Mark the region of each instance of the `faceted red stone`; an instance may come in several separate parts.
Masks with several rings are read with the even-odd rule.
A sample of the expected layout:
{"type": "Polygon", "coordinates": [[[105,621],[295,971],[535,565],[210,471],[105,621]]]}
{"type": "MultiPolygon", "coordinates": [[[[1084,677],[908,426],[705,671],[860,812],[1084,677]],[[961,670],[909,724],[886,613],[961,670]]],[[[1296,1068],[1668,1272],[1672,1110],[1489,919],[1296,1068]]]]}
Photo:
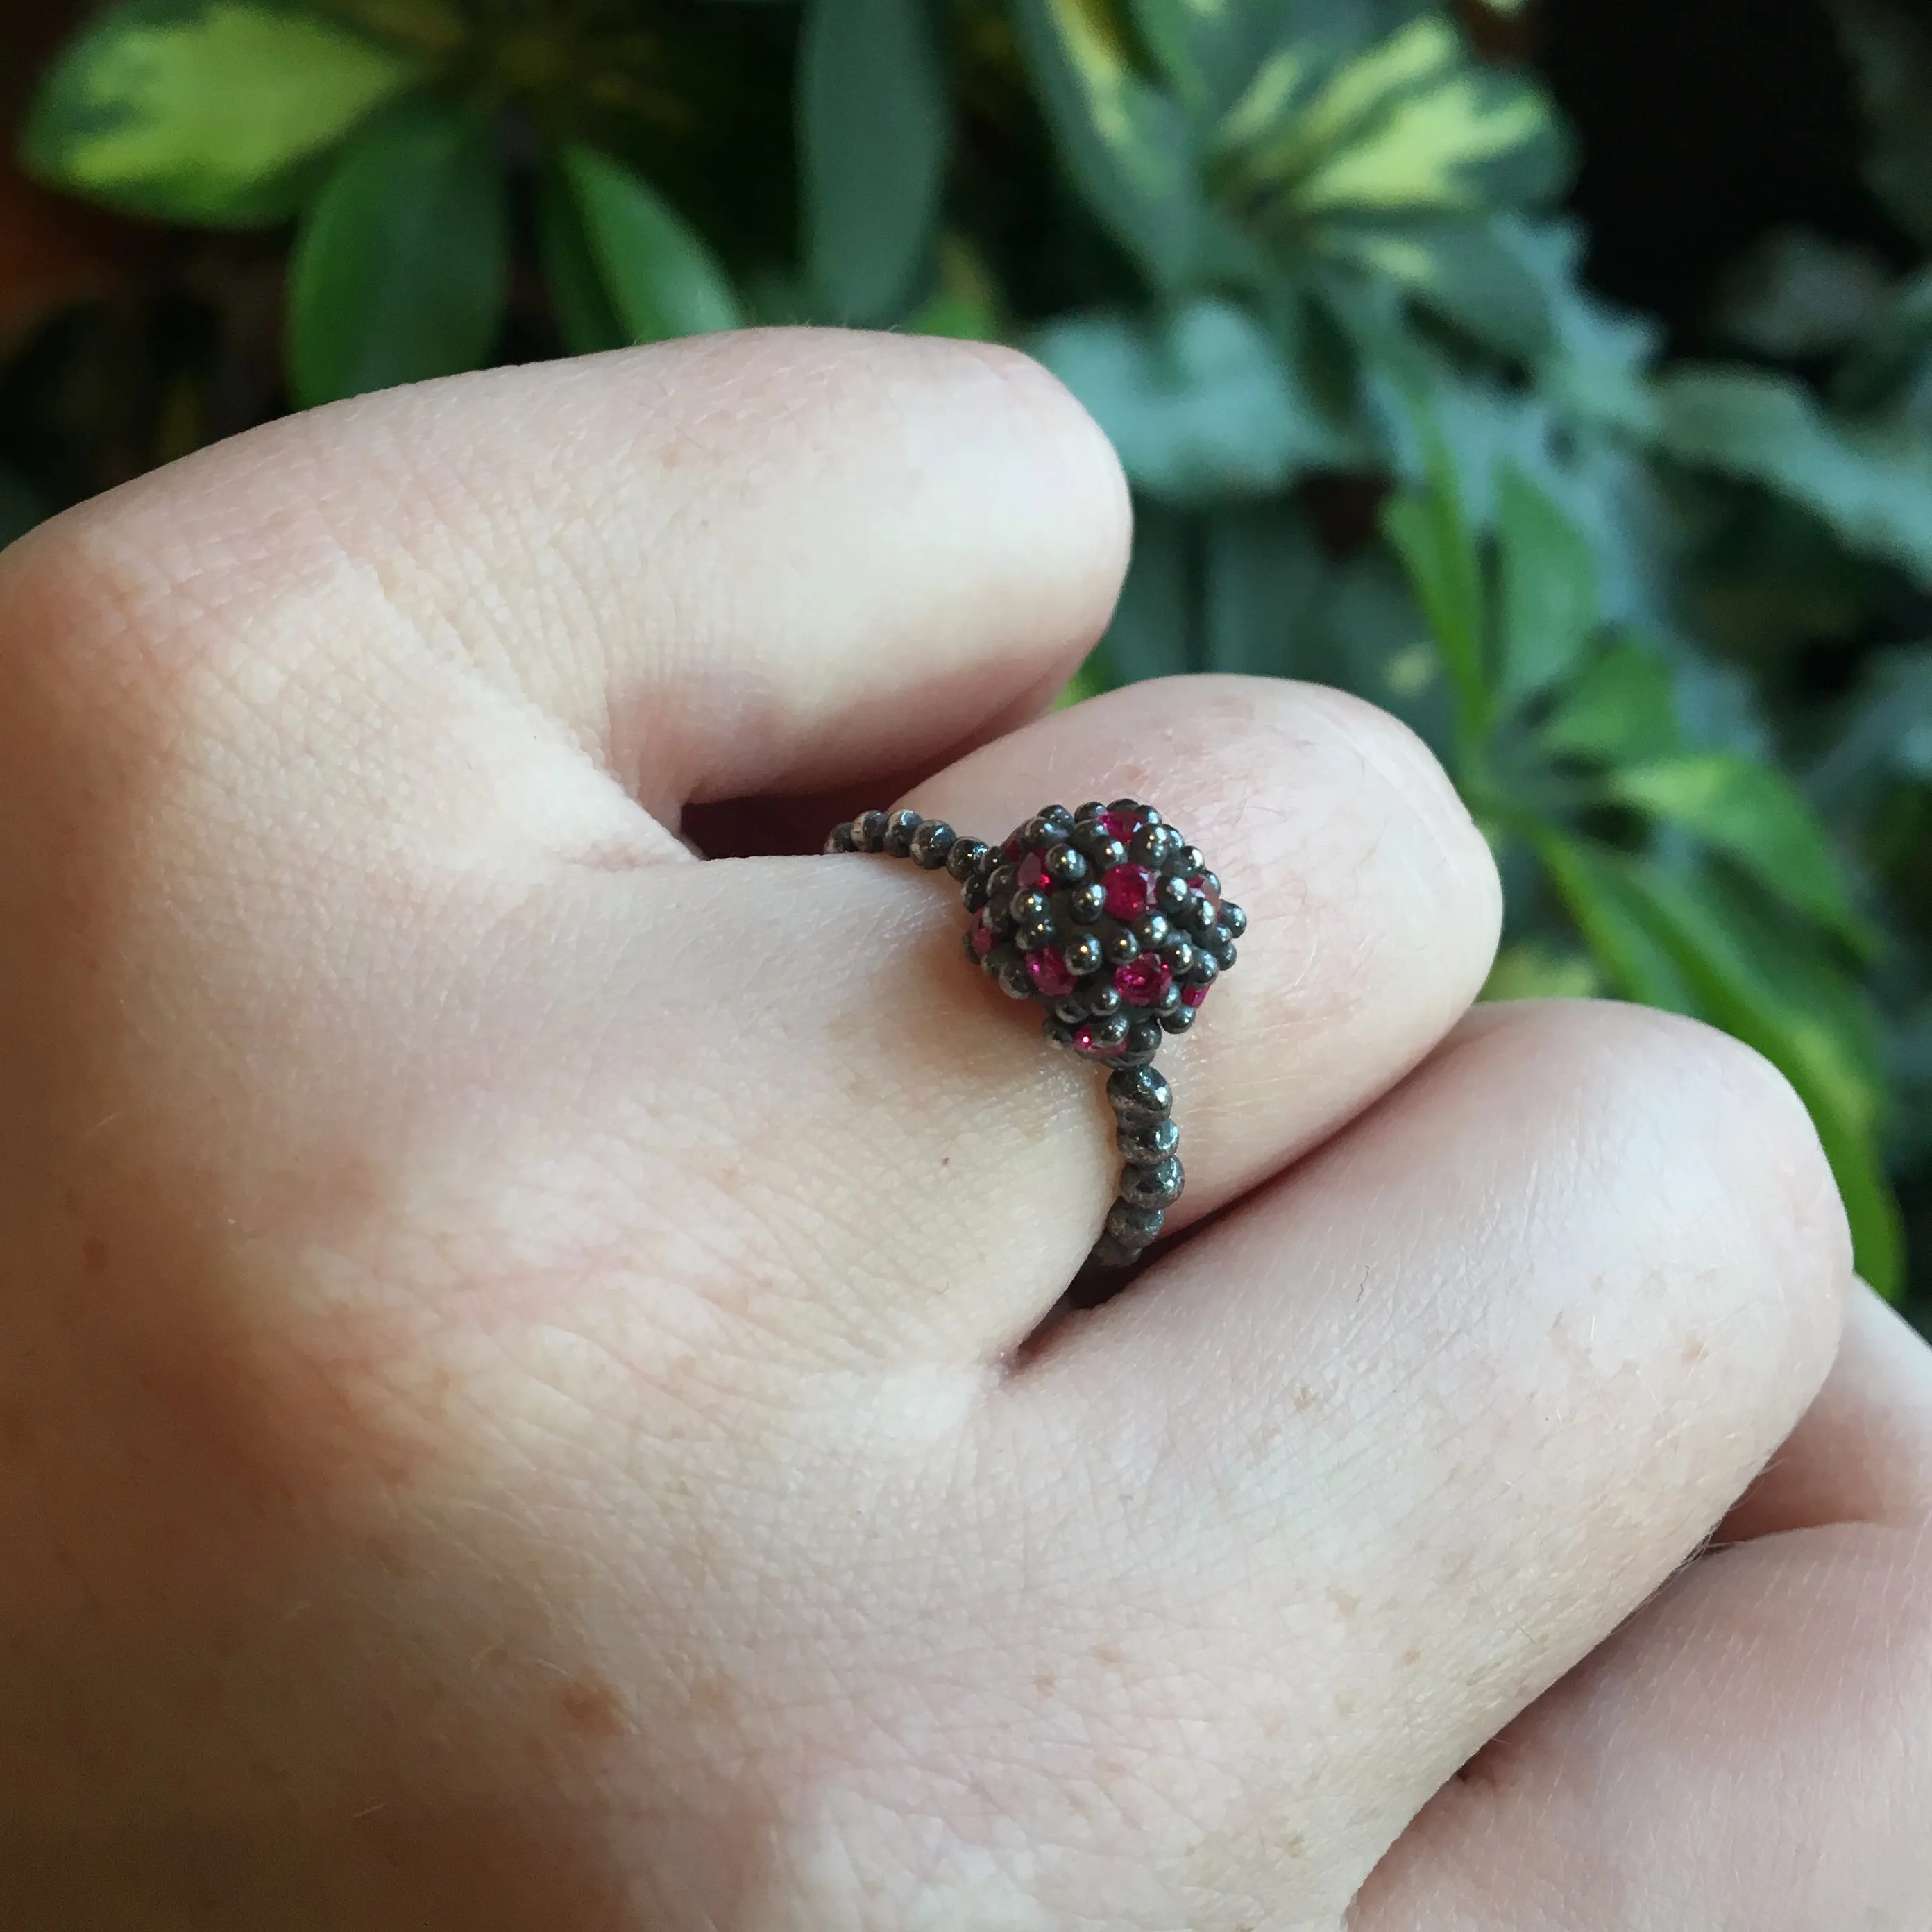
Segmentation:
{"type": "Polygon", "coordinates": [[[1023,891],[1034,890],[1051,890],[1051,881],[1047,876],[1042,858],[1036,854],[1029,854],[1020,863],[1017,875],[1018,889],[1023,891]]]}
{"type": "Polygon", "coordinates": [[[1036,990],[1049,998],[1062,998],[1074,992],[1078,982],[1058,947],[1047,947],[1026,955],[1027,970],[1036,990]]]}
{"type": "Polygon", "coordinates": [[[1126,844],[1141,826],[1142,820],[1138,814],[1108,810],[1100,814],[1097,822],[1109,836],[1126,844]]]}
{"type": "Polygon", "coordinates": [[[1218,915],[1221,903],[1221,896],[1218,891],[1210,889],[1201,874],[1189,878],[1188,883],[1190,890],[1208,898],[1218,915]]]}
{"type": "Polygon", "coordinates": [[[982,918],[976,921],[970,929],[972,945],[976,955],[983,959],[992,950],[996,942],[994,935],[982,918]]]}
{"type": "Polygon", "coordinates": [[[1190,984],[1184,988],[1182,995],[1183,1004],[1186,1007],[1197,1009],[1204,1004],[1210,989],[1207,985],[1190,984]]]}
{"type": "Polygon", "coordinates": [[[1143,954],[1130,963],[1116,968],[1113,982],[1125,1004],[1147,1008],[1159,1004],[1172,982],[1172,970],[1166,962],[1154,954],[1143,954]]]}
{"type": "Polygon", "coordinates": [[[1110,868],[1103,876],[1102,883],[1106,890],[1106,909],[1109,915],[1126,923],[1138,920],[1154,908],[1156,882],[1154,874],[1145,868],[1124,863],[1110,868]]]}
{"type": "Polygon", "coordinates": [[[1082,1026],[1072,1035],[1072,1043],[1076,1048],[1084,1054],[1108,1055],[1117,1054],[1124,1051],[1125,1041],[1102,1045],[1096,1041],[1093,1028],[1090,1026],[1082,1026]]]}

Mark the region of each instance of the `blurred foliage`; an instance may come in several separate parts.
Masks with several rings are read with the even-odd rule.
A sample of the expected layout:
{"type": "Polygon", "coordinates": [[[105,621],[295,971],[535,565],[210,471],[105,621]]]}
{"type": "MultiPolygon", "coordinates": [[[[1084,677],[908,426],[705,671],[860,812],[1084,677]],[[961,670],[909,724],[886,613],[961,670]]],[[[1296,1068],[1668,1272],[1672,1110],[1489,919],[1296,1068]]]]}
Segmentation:
{"type": "Polygon", "coordinates": [[[1493,994],[1604,992],[1705,1016],[1779,1064],[1810,1106],[1850,1204],[1864,1271],[1898,1292],[1915,1226],[1922,1310],[1932,1222],[1932,29],[1916,0],[125,0],[81,10],[22,107],[19,154],[39,183],[124,215],[24,324],[0,317],[0,538],[66,500],[281,410],[480,365],[774,320],[844,322],[1016,340],[1061,375],[1113,438],[1136,491],[1138,536],[1121,606],[1081,686],[1198,669],[1308,676],[1356,689],[1405,717],[1440,752],[1499,854],[1509,908],[1493,994]],[[1791,74],[1767,116],[1752,104],[1780,46],[1791,74]],[[1699,193],[1700,125],[1729,169],[1699,193]],[[1857,148],[1840,176],[1820,163],[1838,130],[1857,148]],[[1640,112],[1641,86],[1684,111],[1640,112]]]}

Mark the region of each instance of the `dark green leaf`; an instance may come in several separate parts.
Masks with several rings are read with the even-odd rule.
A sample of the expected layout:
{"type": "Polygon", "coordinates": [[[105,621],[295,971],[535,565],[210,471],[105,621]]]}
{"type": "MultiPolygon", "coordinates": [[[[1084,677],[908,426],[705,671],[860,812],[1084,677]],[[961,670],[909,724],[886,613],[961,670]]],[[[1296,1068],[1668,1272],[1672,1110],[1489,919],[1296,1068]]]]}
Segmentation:
{"type": "Polygon", "coordinates": [[[504,201],[489,122],[452,105],[423,101],[397,110],[368,127],[350,146],[304,220],[290,272],[290,355],[292,392],[303,406],[479,367],[488,358],[500,326],[506,297],[508,247],[504,201]]]}
{"type": "Polygon", "coordinates": [[[1779,958],[1773,940],[1762,926],[1738,927],[1719,892],[1670,875],[1654,864],[1636,861],[1622,868],[1630,898],[1679,967],[1703,1016],[1757,1050],[1784,1073],[1809,1109],[1845,1202],[1860,1273],[1882,1293],[1895,1297],[1903,1279],[1903,1240],[1899,1214],[1879,1151],[1877,1129],[1882,1098],[1871,1072],[1868,1049],[1845,1025],[1845,1011],[1856,994],[1821,986],[1818,974],[1779,958]]]}
{"type": "Polygon", "coordinates": [[[1490,705],[1484,662],[1486,624],[1481,560],[1452,463],[1440,439],[1431,438],[1429,451],[1430,483],[1426,489],[1406,490],[1390,500],[1383,511],[1382,528],[1406,567],[1447,668],[1465,734],[1474,738],[1486,728],[1490,705]]]}
{"type": "Polygon", "coordinates": [[[274,223],[292,214],[313,184],[319,164],[370,113],[419,81],[428,70],[419,59],[282,0],[134,0],[100,14],[68,46],[43,83],[22,140],[26,164],[44,179],[124,208],[170,220],[219,226],[274,223]]]}
{"type": "Polygon", "coordinates": [[[1622,856],[1592,841],[1572,838],[1552,829],[1539,835],[1534,842],[1556,888],[1612,992],[1622,998],[1665,1010],[1689,1014],[1696,1009],[1693,993],[1674,956],[1658,938],[1642,903],[1628,882],[1628,865],[1622,856]]]}
{"type": "Polygon", "coordinates": [[[640,344],[742,326],[742,313],[729,280],[704,239],[641,177],[610,156],[581,143],[565,148],[560,160],[583,225],[589,252],[627,342],[640,344]]]}
{"type": "Polygon", "coordinates": [[[1295,0],[1130,0],[1133,22],[1178,95],[1192,111],[1205,118],[1216,118],[1230,108],[1254,80],[1264,56],[1280,41],[1294,17],[1295,0]]]}
{"type": "Polygon", "coordinates": [[[1190,280],[1202,256],[1209,218],[1198,177],[1196,140],[1180,105],[1136,71],[1100,12],[1078,0],[1015,0],[1015,17],[1022,45],[1066,166],[1095,213],[1139,262],[1157,287],[1176,290],[1190,280]]]}
{"type": "Polygon", "coordinates": [[[1334,611],[1330,569],[1316,535],[1290,498],[1218,508],[1204,516],[1202,601],[1204,668],[1215,671],[1242,674],[1285,676],[1310,674],[1309,650],[1316,628],[1334,611]]]}
{"type": "Polygon", "coordinates": [[[543,272],[565,346],[573,356],[602,352],[628,345],[630,334],[617,312],[592,250],[574,194],[560,164],[545,170],[540,212],[539,243],[543,272]]]}
{"type": "Polygon", "coordinates": [[[902,313],[932,249],[950,138],[949,104],[927,0],[810,0],[800,55],[798,116],[807,258],[818,297],[839,320],[864,323],[893,320],[902,313]]]}
{"type": "Polygon", "coordinates": [[[1506,708],[1562,680],[1580,662],[1598,619],[1598,578],[1594,556],[1588,538],[1555,502],[1518,466],[1510,464],[1498,478],[1496,527],[1499,569],[1500,658],[1496,680],[1498,699],[1506,708]]]}
{"type": "Polygon", "coordinates": [[[1198,530],[1193,516],[1150,503],[1136,506],[1132,550],[1128,573],[1110,626],[1095,655],[1102,681],[1108,686],[1185,673],[1196,668],[1194,634],[1198,615],[1196,558],[1198,530]]]}
{"type": "Polygon", "coordinates": [[[1413,293],[1421,304],[1499,352],[1527,360],[1544,351],[1552,342],[1552,313],[1542,284],[1496,224],[1434,218],[1397,225],[1337,221],[1323,230],[1319,245],[1327,254],[1353,262],[1413,293]]]}
{"type": "Polygon", "coordinates": [[[1592,658],[1565,690],[1539,735],[1546,747],[1556,754],[1604,763],[1618,763],[1661,758],[1678,749],[1682,737],[1670,669],[1655,650],[1630,638],[1624,638],[1592,658]]]}
{"type": "Polygon", "coordinates": [[[1723,751],[1693,752],[1611,772],[1608,790],[1620,802],[1684,829],[1753,875],[1764,888],[1792,908],[1833,928],[1856,945],[1869,945],[1869,932],[1850,902],[1837,857],[1810,808],[1783,774],[1768,764],[1723,751]]]}
{"type": "Polygon", "coordinates": [[[38,523],[47,512],[34,491],[9,470],[0,468],[0,549],[11,543],[38,523]]]}
{"type": "Polygon", "coordinates": [[[1300,394],[1269,338],[1245,312],[1220,299],[1201,299],[1149,327],[1110,314],[1074,316],[1052,325],[1034,339],[1033,352],[1082,400],[1112,440],[1130,478],[1149,493],[1175,502],[1197,503],[1274,490],[1299,472],[1328,461],[1338,447],[1334,433],[1300,394]]]}
{"type": "Polygon", "coordinates": [[[1658,388],[1659,442],[1678,459],[1750,480],[1807,507],[1855,548],[1888,558],[1932,585],[1932,448],[1921,440],[1835,424],[1802,386],[1785,377],[1743,369],[1686,369],[1661,379],[1658,388]]]}

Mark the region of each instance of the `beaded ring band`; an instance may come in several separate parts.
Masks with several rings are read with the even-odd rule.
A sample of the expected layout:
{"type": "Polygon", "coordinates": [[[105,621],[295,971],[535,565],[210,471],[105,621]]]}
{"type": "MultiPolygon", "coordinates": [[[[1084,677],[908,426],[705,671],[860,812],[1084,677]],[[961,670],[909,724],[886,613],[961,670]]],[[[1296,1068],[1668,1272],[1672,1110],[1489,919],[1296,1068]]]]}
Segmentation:
{"type": "Polygon", "coordinates": [[[1218,976],[1232,968],[1247,921],[1241,908],[1227,900],[1202,854],[1151,807],[1125,800],[1042,810],[997,847],[959,836],[950,825],[913,813],[870,812],[832,830],[826,852],[881,853],[952,875],[973,918],[963,940],[967,956],[1015,1000],[1035,999],[1046,1008],[1046,1034],[1057,1046],[1112,1070],[1106,1086],[1125,1169],[1091,1264],[1115,1268],[1129,1265],[1158,1238],[1185,1184],[1168,1082],[1151,1064],[1164,1035],[1186,1032],[1218,976]]]}

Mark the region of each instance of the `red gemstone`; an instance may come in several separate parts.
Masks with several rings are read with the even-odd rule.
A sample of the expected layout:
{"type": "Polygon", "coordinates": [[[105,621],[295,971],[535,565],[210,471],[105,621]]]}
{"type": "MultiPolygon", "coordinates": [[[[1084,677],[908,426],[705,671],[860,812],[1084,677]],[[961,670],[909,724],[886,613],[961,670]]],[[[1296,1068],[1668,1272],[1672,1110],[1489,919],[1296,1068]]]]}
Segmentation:
{"type": "Polygon", "coordinates": [[[1142,822],[1138,814],[1108,810],[1099,814],[1098,823],[1110,837],[1126,844],[1140,828],[1142,822]]]}
{"type": "Polygon", "coordinates": [[[1222,897],[1218,890],[1209,886],[1203,876],[1196,874],[1187,881],[1191,890],[1207,898],[1219,914],[1222,897]]]}
{"type": "Polygon", "coordinates": [[[1051,890],[1052,884],[1046,874],[1042,858],[1036,854],[1030,854],[1020,862],[1017,876],[1018,888],[1022,891],[1032,890],[1051,890]]]}
{"type": "Polygon", "coordinates": [[[1109,915],[1126,923],[1137,920],[1154,908],[1157,880],[1150,870],[1138,866],[1125,864],[1113,867],[1103,875],[1102,883],[1106,890],[1106,909],[1109,915]]]}
{"type": "Polygon", "coordinates": [[[1102,1044],[1096,1041],[1093,1028],[1090,1026],[1082,1026],[1072,1035],[1072,1044],[1078,1051],[1085,1054],[1110,1056],[1124,1052],[1125,1041],[1102,1044]]]}
{"type": "Polygon", "coordinates": [[[996,941],[994,934],[982,920],[976,920],[970,929],[971,943],[976,955],[982,959],[992,950],[996,941]]]}
{"type": "Polygon", "coordinates": [[[1126,1004],[1148,1008],[1159,1004],[1172,982],[1172,970],[1167,963],[1155,954],[1143,954],[1132,962],[1115,969],[1114,984],[1126,1004]]]}
{"type": "Polygon", "coordinates": [[[1034,986],[1041,994],[1049,998],[1062,998],[1074,992],[1078,982],[1058,947],[1047,947],[1026,955],[1027,970],[1034,986]]]}
{"type": "Polygon", "coordinates": [[[1192,1009],[1198,1009],[1204,1004],[1210,989],[1207,985],[1190,984],[1184,988],[1182,995],[1183,1006],[1192,1009]]]}

